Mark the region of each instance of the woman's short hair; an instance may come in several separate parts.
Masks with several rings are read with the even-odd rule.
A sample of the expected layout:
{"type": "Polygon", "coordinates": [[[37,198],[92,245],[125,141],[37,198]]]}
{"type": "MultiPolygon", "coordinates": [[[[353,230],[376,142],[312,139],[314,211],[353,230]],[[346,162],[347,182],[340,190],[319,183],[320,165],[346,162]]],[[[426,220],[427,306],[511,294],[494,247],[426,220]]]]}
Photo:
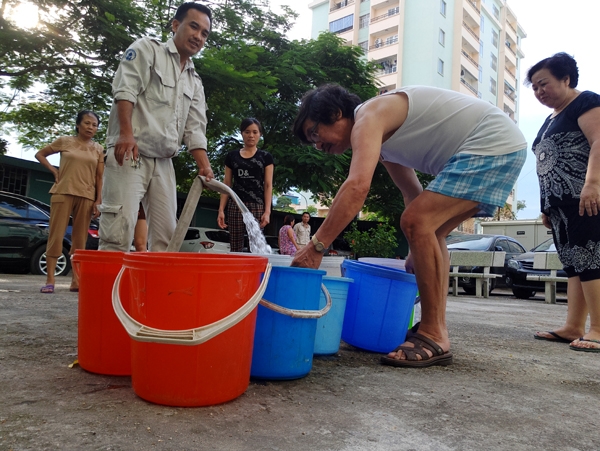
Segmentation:
{"type": "Polygon", "coordinates": [[[564,80],[568,75],[570,80],[569,85],[570,88],[575,88],[578,84],[579,71],[578,70],[577,63],[573,57],[564,52],[560,52],[550,57],[543,59],[530,68],[527,73],[525,80],[525,84],[528,86],[532,84],[532,78],[535,73],[543,69],[548,69],[555,78],[559,80],[564,80]]]}
{"type": "Polygon", "coordinates": [[[292,215],[286,215],[284,218],[284,225],[291,225],[295,220],[294,216],[292,215]]]}
{"type": "Polygon", "coordinates": [[[361,99],[355,94],[351,93],[339,85],[335,84],[325,84],[313,90],[306,92],[301,101],[301,105],[293,126],[293,132],[296,137],[306,144],[312,144],[305,135],[303,130],[304,122],[309,119],[314,122],[329,125],[335,123],[340,113],[343,118],[354,118],[354,109],[361,103],[361,99]]]}
{"type": "Polygon", "coordinates": [[[78,127],[81,123],[84,117],[84,116],[88,115],[93,116],[95,117],[98,123],[98,127],[100,124],[100,119],[98,115],[94,111],[88,110],[81,110],[77,115],[76,120],[76,124],[75,129],[77,133],[79,132],[78,127]]]}
{"type": "Polygon", "coordinates": [[[256,118],[250,117],[248,118],[243,119],[240,125],[240,132],[244,132],[248,127],[254,124],[258,127],[260,133],[263,134],[263,129],[261,123],[256,118]]]}

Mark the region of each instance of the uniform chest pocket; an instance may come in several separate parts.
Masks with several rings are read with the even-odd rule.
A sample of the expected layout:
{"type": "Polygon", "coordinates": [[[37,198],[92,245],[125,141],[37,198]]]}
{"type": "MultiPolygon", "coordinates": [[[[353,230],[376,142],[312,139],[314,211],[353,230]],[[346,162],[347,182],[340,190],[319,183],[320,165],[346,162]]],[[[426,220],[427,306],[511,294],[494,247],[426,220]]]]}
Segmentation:
{"type": "Polygon", "coordinates": [[[175,101],[176,95],[176,84],[174,79],[164,74],[159,69],[153,69],[152,72],[151,81],[146,91],[146,96],[148,100],[163,104],[171,104],[175,101]]]}

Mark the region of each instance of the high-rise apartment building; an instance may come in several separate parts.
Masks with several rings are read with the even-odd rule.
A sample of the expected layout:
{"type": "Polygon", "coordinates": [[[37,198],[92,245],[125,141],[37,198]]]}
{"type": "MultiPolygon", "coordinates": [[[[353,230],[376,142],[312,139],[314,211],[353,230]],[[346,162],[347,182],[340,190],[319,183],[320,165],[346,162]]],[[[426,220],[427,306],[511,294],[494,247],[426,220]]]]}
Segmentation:
{"type": "Polygon", "coordinates": [[[506,0],[315,0],[309,5],[313,13],[312,34],[314,39],[321,32],[327,30],[336,34],[350,44],[361,46],[369,60],[376,62],[380,67],[378,78],[381,92],[409,85],[429,85],[461,92],[481,98],[499,107],[516,122],[518,121],[519,71],[520,61],[524,56],[520,49],[521,41],[526,35],[506,0]]]}

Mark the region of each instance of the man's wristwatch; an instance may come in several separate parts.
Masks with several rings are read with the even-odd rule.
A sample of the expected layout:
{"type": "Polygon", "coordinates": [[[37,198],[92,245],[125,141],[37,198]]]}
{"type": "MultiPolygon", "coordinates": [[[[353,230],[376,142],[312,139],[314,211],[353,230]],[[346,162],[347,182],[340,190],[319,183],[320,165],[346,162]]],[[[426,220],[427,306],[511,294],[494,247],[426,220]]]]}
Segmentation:
{"type": "Polygon", "coordinates": [[[312,244],[313,242],[314,247],[317,252],[324,253],[327,249],[322,242],[321,242],[317,239],[315,235],[313,235],[311,239],[312,244]]]}

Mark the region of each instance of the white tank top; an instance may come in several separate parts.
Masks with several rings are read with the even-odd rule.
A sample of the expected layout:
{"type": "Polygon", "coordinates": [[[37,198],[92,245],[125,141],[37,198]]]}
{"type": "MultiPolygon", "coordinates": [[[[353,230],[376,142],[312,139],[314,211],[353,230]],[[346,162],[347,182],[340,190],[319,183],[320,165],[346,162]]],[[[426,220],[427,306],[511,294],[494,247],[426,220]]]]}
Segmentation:
{"type": "MultiPolygon", "coordinates": [[[[526,148],[527,144],[523,135],[516,125],[503,111],[487,102],[458,92],[427,86],[407,86],[382,95],[394,95],[403,91],[408,97],[408,114],[404,124],[381,146],[381,156],[383,160],[400,164],[436,176],[452,156],[460,152],[481,155],[502,155],[512,153],[526,148]]],[[[364,103],[355,108],[355,116],[364,103]]]]}

